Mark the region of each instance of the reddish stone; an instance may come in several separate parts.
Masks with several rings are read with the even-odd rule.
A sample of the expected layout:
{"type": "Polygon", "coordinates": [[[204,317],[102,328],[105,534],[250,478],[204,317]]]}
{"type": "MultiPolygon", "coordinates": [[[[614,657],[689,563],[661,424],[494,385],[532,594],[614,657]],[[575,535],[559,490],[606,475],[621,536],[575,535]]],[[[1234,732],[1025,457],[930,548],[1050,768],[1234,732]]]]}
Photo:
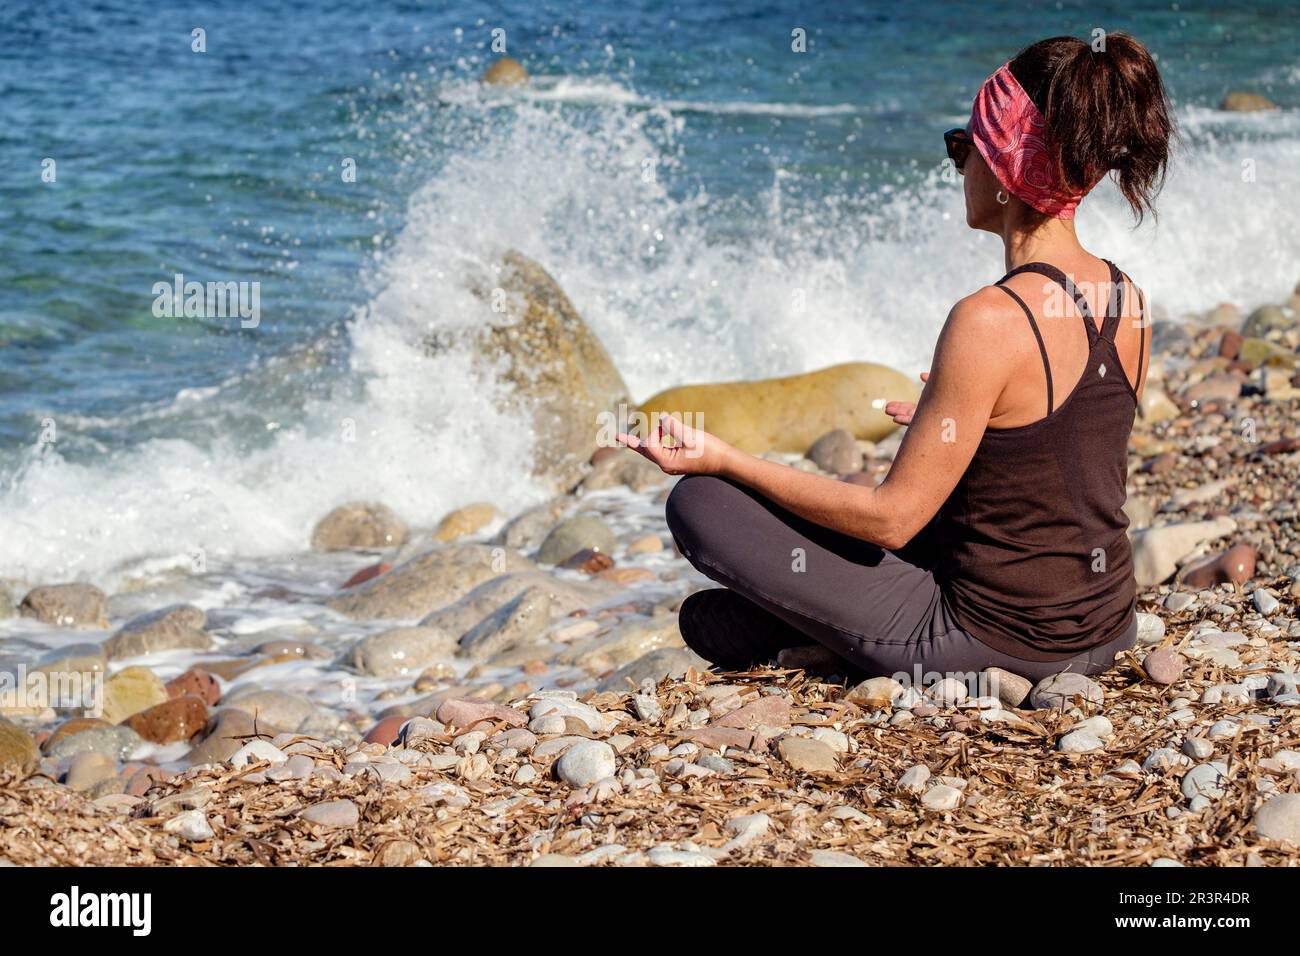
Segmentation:
{"type": "Polygon", "coordinates": [[[1234,330],[1225,330],[1219,342],[1218,355],[1231,361],[1238,359],[1244,339],[1240,333],[1234,330]]]}
{"type": "Polygon", "coordinates": [[[213,707],[219,702],[221,695],[220,687],[216,679],[209,673],[199,668],[192,668],[166,683],[166,688],[170,697],[174,699],[189,696],[199,698],[207,707],[213,707]]]}
{"type": "Polygon", "coordinates": [[[678,735],[681,739],[688,740],[700,746],[712,749],[720,749],[728,747],[747,750],[766,750],[766,742],[750,730],[717,726],[701,728],[681,731],[678,735]]]}
{"type": "Polygon", "coordinates": [[[599,446],[592,454],[590,458],[590,464],[595,465],[606,458],[616,454],[621,450],[620,446],[599,446]]]}
{"type": "Polygon", "coordinates": [[[528,720],[525,714],[508,706],[490,701],[475,699],[450,699],[443,702],[437,709],[436,718],[444,724],[460,729],[469,729],[482,722],[498,723],[502,722],[511,727],[527,726],[528,720]]]}
{"type": "Polygon", "coordinates": [[[540,659],[535,659],[526,662],[522,669],[525,674],[532,675],[538,675],[546,673],[549,669],[545,661],[540,659]]]}
{"type": "Polygon", "coordinates": [[[114,726],[108,721],[100,718],[82,717],[67,720],[52,731],[42,744],[43,749],[47,754],[50,749],[62,739],[85,730],[114,726]]]}
{"type": "Polygon", "coordinates": [[[353,575],[342,585],[342,589],[347,589],[378,577],[391,570],[392,565],[385,562],[380,562],[363,568],[353,575]]]}
{"type": "Polygon", "coordinates": [[[208,719],[208,712],[203,700],[197,697],[188,695],[169,700],[137,713],[126,719],[123,724],[133,730],[144,739],[159,744],[165,744],[188,740],[204,729],[208,719]]]}
{"type": "Polygon", "coordinates": [[[1178,579],[1187,587],[1200,590],[1222,583],[1232,583],[1239,586],[1254,576],[1256,565],[1257,551],[1249,545],[1237,544],[1220,554],[1206,557],[1183,567],[1178,579]]]}
{"type": "Polygon", "coordinates": [[[1170,451],[1149,458],[1142,466],[1142,470],[1149,474],[1163,474],[1171,471],[1176,467],[1178,460],[1178,455],[1170,451]]]}
{"type": "Polygon", "coordinates": [[[591,549],[583,549],[561,563],[559,567],[572,570],[577,570],[592,575],[613,567],[615,561],[607,554],[591,549]]]}
{"type": "Polygon", "coordinates": [[[714,727],[753,730],[761,726],[789,727],[791,723],[790,704],[786,699],[778,696],[766,696],[730,712],[715,722],[714,727]]]}
{"type": "Polygon", "coordinates": [[[1273,441],[1266,443],[1260,447],[1259,452],[1264,455],[1285,454],[1300,450],[1300,439],[1294,438],[1287,438],[1273,441]]]}
{"type": "Polygon", "coordinates": [[[364,741],[368,743],[379,743],[390,746],[397,738],[401,728],[406,723],[407,718],[400,716],[392,716],[382,720],[373,727],[364,737],[364,741]]]}
{"type": "Polygon", "coordinates": [[[1154,650],[1147,654],[1143,662],[1143,667],[1149,679],[1154,683],[1161,685],[1169,685],[1175,683],[1182,676],[1185,665],[1185,661],[1181,654],[1172,647],[1165,647],[1154,650]]]}

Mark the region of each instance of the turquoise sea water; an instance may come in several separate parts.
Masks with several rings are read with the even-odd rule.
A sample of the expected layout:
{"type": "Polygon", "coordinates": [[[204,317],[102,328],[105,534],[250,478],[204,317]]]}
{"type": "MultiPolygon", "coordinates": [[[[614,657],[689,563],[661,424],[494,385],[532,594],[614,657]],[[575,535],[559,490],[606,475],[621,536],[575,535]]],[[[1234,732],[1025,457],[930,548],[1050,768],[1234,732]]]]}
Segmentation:
{"type": "Polygon", "coordinates": [[[1127,29],[1157,53],[1186,136],[1160,205],[1161,219],[1136,231],[1108,188],[1086,203],[1078,225],[1085,240],[1129,270],[1164,314],[1285,299],[1300,273],[1300,23],[1295,2],[1223,10],[1218,4],[764,3],[289,3],[16,2],[0,10],[0,578],[93,577],[143,558],[164,561],[200,545],[215,555],[268,555],[302,548],[314,518],[348,498],[381,498],[418,523],[475,498],[517,507],[542,493],[527,479],[527,436],[457,356],[426,360],[417,343],[427,331],[474,319],[457,277],[513,245],[550,268],[610,349],[636,396],[679,382],[786,373],[856,358],[921,368],[949,304],[1000,273],[997,243],[964,230],[959,189],[941,176],[942,129],[963,122],[977,84],[1025,43],[1051,34],[1127,29]],[[194,281],[259,282],[261,321],[155,316],[153,285],[179,273],[194,281]],[[482,89],[475,80],[492,58],[494,29],[536,78],[528,89],[482,89]],[[1227,115],[1214,108],[1229,89],[1260,91],[1284,107],[1280,113],[1227,115]],[[794,288],[804,290],[808,314],[791,311],[794,288]],[[806,31],[806,53],[791,51],[792,30],[806,31]],[[192,50],[194,29],[204,30],[205,53],[192,50]],[[359,440],[337,441],[349,421],[359,440]]]}

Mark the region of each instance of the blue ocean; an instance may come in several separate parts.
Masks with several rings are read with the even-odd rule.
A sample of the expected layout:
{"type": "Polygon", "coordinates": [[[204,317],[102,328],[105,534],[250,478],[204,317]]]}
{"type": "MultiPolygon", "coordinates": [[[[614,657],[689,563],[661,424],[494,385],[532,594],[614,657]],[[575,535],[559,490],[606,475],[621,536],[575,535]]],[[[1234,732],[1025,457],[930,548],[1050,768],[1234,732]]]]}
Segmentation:
{"type": "Polygon", "coordinates": [[[1300,12],[1293,3],[921,3],[641,2],[367,3],[4,0],[0,27],[0,580],[109,580],[143,567],[165,568],[201,547],[213,561],[254,561],[301,552],[318,517],[348,499],[380,499],[419,526],[468,501],[490,499],[509,512],[546,497],[530,475],[527,417],[504,409],[464,356],[424,354],[423,339],[467,320],[463,272],[515,247],[546,266],[611,352],[636,398],[674,384],[795,373],[850,359],[922,370],[951,302],[1002,274],[1000,244],[965,229],[959,183],[944,173],[942,131],[965,121],[977,85],[1024,44],[1051,34],[1131,31],[1158,56],[1183,134],[1155,219],[1137,228],[1109,185],[1086,205],[1077,225],[1085,244],[1120,263],[1148,292],[1157,316],[1176,321],[1230,300],[1245,308],[1285,299],[1300,278],[1300,12]],[[158,314],[156,286],[180,275],[197,282],[258,283],[259,319],[158,314]],[[483,87],[478,77],[504,51],[532,74],[525,87],[483,87]],[[1232,89],[1265,94],[1281,111],[1227,114],[1216,107],[1232,89]],[[794,313],[793,289],[805,290],[806,311],[794,313]]]}

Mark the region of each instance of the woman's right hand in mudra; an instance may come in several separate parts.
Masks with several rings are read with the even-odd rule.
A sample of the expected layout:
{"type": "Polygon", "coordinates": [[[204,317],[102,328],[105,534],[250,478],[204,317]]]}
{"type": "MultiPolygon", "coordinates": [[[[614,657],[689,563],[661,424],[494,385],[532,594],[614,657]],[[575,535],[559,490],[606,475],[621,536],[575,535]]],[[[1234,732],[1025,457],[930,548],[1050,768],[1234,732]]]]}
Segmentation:
{"type": "Polygon", "coordinates": [[[651,428],[649,435],[644,437],[623,433],[617,436],[620,442],[654,463],[667,475],[718,474],[723,470],[728,456],[737,454],[731,446],[705,431],[688,426],[673,416],[661,414],[656,427],[651,428]],[[672,444],[664,442],[664,436],[670,436],[672,444]]]}
{"type": "MultiPolygon", "coordinates": [[[[892,401],[884,405],[884,410],[898,425],[908,425],[912,422],[918,404],[912,402],[892,401]]],[[[928,381],[929,371],[920,373],[919,377],[923,383],[928,381]]]]}

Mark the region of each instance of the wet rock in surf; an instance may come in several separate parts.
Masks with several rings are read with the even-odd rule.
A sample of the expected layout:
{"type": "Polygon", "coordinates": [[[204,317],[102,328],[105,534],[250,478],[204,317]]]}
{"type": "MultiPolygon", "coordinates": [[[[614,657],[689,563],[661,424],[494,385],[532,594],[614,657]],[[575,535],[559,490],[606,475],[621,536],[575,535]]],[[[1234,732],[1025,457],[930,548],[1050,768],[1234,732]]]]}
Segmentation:
{"type": "Polygon", "coordinates": [[[63,627],[86,628],[104,628],[108,626],[106,597],[103,591],[93,585],[82,583],[68,583],[34,588],[23,598],[19,609],[22,616],[34,618],[43,622],[63,627]]]}
{"type": "Polygon", "coordinates": [[[602,582],[565,580],[536,570],[506,574],[482,583],[454,603],[438,610],[422,619],[421,625],[440,628],[458,640],[530,588],[540,588],[547,596],[553,617],[566,616],[579,609],[587,608],[617,593],[618,589],[602,582]]]}
{"type": "MultiPolygon", "coordinates": [[[[596,447],[600,414],[614,412],[629,401],[627,387],[607,352],[555,280],[538,263],[514,250],[507,252],[496,271],[471,279],[470,290],[486,304],[484,329],[471,334],[480,367],[496,374],[511,388],[507,399],[513,409],[522,404],[530,410],[535,444],[534,473],[565,489],[577,482],[596,447]]],[[[433,352],[455,343],[431,337],[425,345],[433,352]]]]}
{"type": "Polygon", "coordinates": [[[518,550],[530,550],[538,546],[563,513],[569,503],[567,498],[558,497],[553,500],[525,511],[509,521],[495,537],[492,543],[518,550]]]}
{"type": "Polygon", "coordinates": [[[318,522],[312,533],[311,546],[313,550],[329,552],[345,550],[380,550],[403,545],[409,536],[407,526],[392,510],[383,504],[371,502],[352,502],[336,508],[318,522]]]}
{"type": "Polygon", "coordinates": [[[663,412],[683,416],[687,424],[697,425],[742,450],[757,454],[773,451],[803,454],[818,438],[835,429],[843,429],[859,440],[879,441],[900,427],[882,410],[887,400],[915,401],[920,391],[911,379],[896,370],[875,363],[847,363],[799,375],[762,380],[680,386],[659,393],[642,403],[638,409],[647,420],[663,412]]]}
{"type": "Polygon", "coordinates": [[[190,605],[173,605],[137,617],[127,622],[115,635],[103,643],[104,652],[111,661],[172,650],[206,650],[212,646],[212,638],[205,632],[206,614],[200,609],[190,605]]]}
{"type": "Polygon", "coordinates": [[[584,493],[620,486],[624,486],[636,491],[643,491],[665,483],[669,479],[656,465],[637,453],[625,448],[605,448],[606,454],[599,456],[593,463],[593,470],[581,481],[580,490],[584,493]]]}
{"type": "Polygon", "coordinates": [[[518,85],[528,83],[529,75],[523,65],[513,58],[506,56],[495,61],[484,72],[481,78],[482,82],[489,85],[518,85]]]}
{"type": "Polygon", "coordinates": [[[556,663],[578,667],[594,675],[615,670],[633,662],[655,650],[666,647],[685,647],[678,626],[677,615],[657,615],[651,618],[627,620],[608,633],[585,640],[576,641],[555,657],[556,663]]]}
{"type": "Polygon", "coordinates": [[[352,665],[361,674],[386,678],[407,676],[414,677],[439,660],[452,655],[456,649],[456,639],[440,627],[422,626],[396,628],[363,638],[348,652],[352,665]]]}
{"type": "Polygon", "coordinates": [[[500,511],[491,503],[474,503],[452,511],[442,518],[433,536],[438,541],[448,542],[473,535],[500,517],[500,511]]]}
{"type": "Polygon", "coordinates": [[[545,538],[537,556],[539,563],[546,565],[559,565],[581,552],[587,550],[608,554],[614,550],[615,540],[612,532],[603,520],[593,516],[582,515],[567,519],[554,527],[545,538]]]}
{"type": "Polygon", "coordinates": [[[553,616],[551,603],[546,587],[530,586],[505,605],[487,617],[464,634],[459,642],[462,655],[481,661],[523,645],[537,644],[542,641],[543,635],[553,616]]]}
{"type": "Polygon", "coordinates": [[[326,606],[352,619],[417,619],[454,602],[485,581],[508,572],[533,569],[533,563],[510,549],[482,544],[450,544],[415,556],[383,575],[326,601],[326,606]]]}

